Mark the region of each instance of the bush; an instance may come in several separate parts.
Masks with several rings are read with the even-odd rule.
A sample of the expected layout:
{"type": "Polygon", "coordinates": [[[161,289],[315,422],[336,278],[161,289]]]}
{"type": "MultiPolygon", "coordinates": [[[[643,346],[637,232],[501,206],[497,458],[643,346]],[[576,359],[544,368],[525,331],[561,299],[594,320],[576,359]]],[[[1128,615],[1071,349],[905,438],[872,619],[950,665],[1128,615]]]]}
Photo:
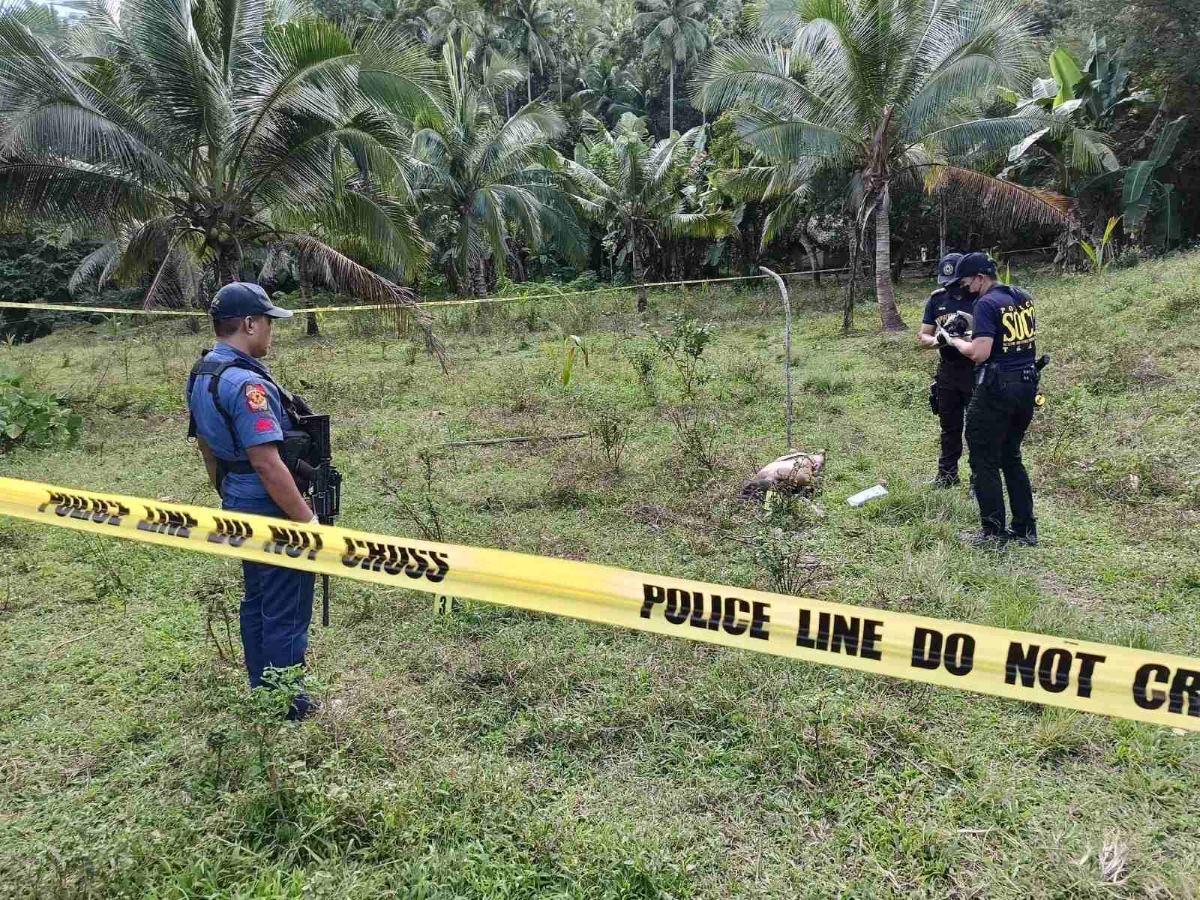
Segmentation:
{"type": "Polygon", "coordinates": [[[1135,267],[1141,262],[1141,256],[1139,250],[1135,247],[1128,247],[1113,259],[1111,265],[1116,269],[1126,269],[1135,267]]]}
{"type": "Polygon", "coordinates": [[[26,386],[20,375],[0,375],[0,452],[5,452],[20,442],[35,447],[42,447],[57,443],[70,443],[74,441],[82,422],[81,417],[70,409],[62,399],[38,392],[26,386]]]}
{"type": "MultiPolygon", "coordinates": [[[[93,284],[84,285],[75,297],[67,288],[71,276],[82,259],[99,245],[92,241],[76,240],[69,228],[52,231],[25,232],[0,234],[0,299],[19,302],[35,302],[87,306],[136,306],[139,302],[139,291],[107,288],[99,292],[93,284]]],[[[78,322],[82,315],[95,322],[96,315],[47,311],[7,309],[0,311],[0,337],[25,342],[48,334],[61,322],[78,322]]]]}
{"type": "Polygon", "coordinates": [[[621,463],[633,423],[632,417],[626,412],[619,398],[614,398],[592,393],[587,396],[583,404],[591,421],[590,435],[599,443],[605,459],[614,474],[620,472],[621,463]]]}

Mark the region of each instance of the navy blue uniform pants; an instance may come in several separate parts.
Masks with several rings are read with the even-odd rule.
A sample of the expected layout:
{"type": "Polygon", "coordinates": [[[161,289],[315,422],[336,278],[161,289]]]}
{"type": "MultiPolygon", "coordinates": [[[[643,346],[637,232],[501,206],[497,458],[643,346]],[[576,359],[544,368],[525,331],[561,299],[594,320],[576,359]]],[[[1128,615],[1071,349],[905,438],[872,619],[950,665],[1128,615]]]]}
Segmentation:
{"type": "Polygon", "coordinates": [[[1035,525],[1031,482],[1021,457],[1021,443],[1034,414],[1037,381],[1036,377],[1027,380],[986,380],[975,388],[966,417],[966,435],[983,531],[998,533],[1005,531],[1005,506],[1001,478],[1002,472],[1012,512],[1011,531],[1024,534],[1035,525]]]}
{"type": "MultiPolygon", "coordinates": [[[[241,635],[250,687],[261,685],[263,670],[268,667],[284,668],[304,663],[313,610],[315,575],[292,569],[250,562],[243,562],[245,590],[240,610],[241,635]]],[[[229,495],[223,503],[225,509],[286,519],[282,511],[269,499],[250,499],[229,495]]]]}
{"type": "Polygon", "coordinates": [[[940,454],[938,465],[938,476],[957,477],[959,464],[963,449],[964,416],[971,399],[974,385],[974,365],[968,361],[964,364],[941,361],[938,367],[935,378],[935,387],[941,431],[940,454]]]}

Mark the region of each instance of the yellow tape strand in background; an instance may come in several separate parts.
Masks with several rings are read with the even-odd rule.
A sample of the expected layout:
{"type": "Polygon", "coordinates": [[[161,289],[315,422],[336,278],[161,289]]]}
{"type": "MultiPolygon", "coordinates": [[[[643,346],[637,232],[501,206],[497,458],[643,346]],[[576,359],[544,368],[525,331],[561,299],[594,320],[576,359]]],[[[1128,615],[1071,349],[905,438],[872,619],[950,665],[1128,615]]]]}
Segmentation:
{"type": "Polygon", "coordinates": [[[259,516],[0,477],[0,514],[93,533],[439,594],[448,595],[837,666],[924,683],[1200,731],[1200,659],[1023,632],[642,573],[588,563],[375,534],[330,526],[312,526],[259,516]]]}

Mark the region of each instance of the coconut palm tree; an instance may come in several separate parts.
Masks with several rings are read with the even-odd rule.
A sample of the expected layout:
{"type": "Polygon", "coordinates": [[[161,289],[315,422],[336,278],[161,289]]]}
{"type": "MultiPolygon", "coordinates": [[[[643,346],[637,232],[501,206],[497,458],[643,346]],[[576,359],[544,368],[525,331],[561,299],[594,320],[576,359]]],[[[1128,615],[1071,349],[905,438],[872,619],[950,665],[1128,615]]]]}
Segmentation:
{"type": "Polygon", "coordinates": [[[519,35],[519,47],[523,52],[528,65],[527,80],[527,101],[532,104],[532,71],[536,62],[540,74],[544,74],[544,64],[555,56],[551,41],[551,32],[554,21],[554,14],[539,0],[513,0],[511,9],[504,20],[516,29],[519,35]]]}
{"type": "Polygon", "coordinates": [[[287,245],[310,264],[329,271],[337,289],[378,301],[412,302],[410,294],[353,259],[345,246],[317,237],[304,222],[324,221],[330,234],[352,235],[399,273],[420,265],[428,249],[406,207],[395,200],[407,193],[398,114],[429,108],[436,102],[437,73],[420,48],[384,26],[367,27],[352,37],[320,18],[288,16],[289,5],[252,0],[125,0],[119,8],[95,2],[66,50],[56,52],[12,15],[0,15],[0,215],[74,223],[106,234],[112,239],[84,260],[77,275],[146,285],[145,306],[200,304],[215,286],[240,278],[247,253],[256,246],[287,245]]]}
{"type": "Polygon", "coordinates": [[[607,59],[593,61],[580,78],[581,88],[573,95],[581,106],[609,125],[614,125],[619,118],[627,112],[640,113],[644,108],[644,100],[631,75],[619,65],[607,59]]]}
{"type": "Polygon", "coordinates": [[[735,230],[728,210],[685,211],[683,194],[689,168],[696,160],[700,128],[651,144],[645,121],[627,112],[611,132],[596,119],[588,117],[592,135],[576,148],[576,159],[565,164],[574,181],[576,201],[589,219],[605,232],[605,243],[610,244],[621,266],[628,260],[637,286],[638,311],[647,309],[645,278],[649,253],[669,241],[685,237],[717,239],[735,230]]]}
{"type": "Polygon", "coordinates": [[[552,141],[566,128],[560,114],[546,104],[530,103],[506,119],[491,106],[490,90],[519,76],[519,70],[504,72],[491,69],[482,85],[469,73],[462,51],[448,44],[443,47],[443,61],[450,98],[443,113],[412,135],[413,193],[426,232],[437,236],[446,250],[447,271],[459,294],[482,294],[485,289],[485,262],[490,259],[497,272],[504,272],[515,240],[535,247],[547,238],[567,250],[579,242],[552,141]]]}
{"type": "Polygon", "coordinates": [[[456,43],[465,35],[477,33],[484,15],[475,0],[434,0],[423,13],[423,36],[426,42],[435,47],[439,47],[447,42],[456,43]]]}
{"type": "Polygon", "coordinates": [[[674,133],[674,102],[676,70],[705,50],[709,41],[707,28],[702,20],[705,11],[704,0],[638,0],[639,12],[633,23],[637,29],[650,29],[645,41],[646,55],[655,55],[669,71],[668,88],[668,134],[674,133]]]}
{"type": "Polygon", "coordinates": [[[1062,223],[1068,212],[1064,198],[995,178],[971,166],[981,152],[1003,150],[1042,127],[1062,127],[1047,117],[986,117],[980,103],[994,95],[995,86],[1023,84],[1035,69],[1030,19],[1008,0],[773,0],[760,9],[760,39],[717,49],[703,65],[696,101],[710,112],[729,108],[739,137],[758,154],[755,164],[732,178],[744,187],[757,183],[760,199],[781,201],[768,230],[777,232],[803,209],[805,193],[813,175],[822,169],[841,168],[851,175],[850,205],[856,220],[854,250],[869,220],[874,219],[876,240],[876,295],[884,329],[904,329],[890,278],[891,185],[902,179],[945,191],[955,190],[962,201],[986,204],[989,217],[1062,223]]]}

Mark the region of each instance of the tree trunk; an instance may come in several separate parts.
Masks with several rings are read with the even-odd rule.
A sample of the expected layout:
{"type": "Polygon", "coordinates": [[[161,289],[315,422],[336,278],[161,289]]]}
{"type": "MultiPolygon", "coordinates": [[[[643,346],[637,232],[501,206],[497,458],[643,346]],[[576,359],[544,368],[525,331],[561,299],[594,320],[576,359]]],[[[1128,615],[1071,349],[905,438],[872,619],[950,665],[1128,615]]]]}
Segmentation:
{"type": "Polygon", "coordinates": [[[876,237],[876,260],[875,270],[876,296],[883,329],[887,331],[899,331],[906,328],[897,307],[894,288],[891,279],[890,187],[885,183],[882,189],[875,215],[876,237]]]}
{"type": "Polygon", "coordinates": [[[474,280],[473,289],[475,297],[482,297],[486,295],[487,287],[486,260],[480,259],[474,269],[474,280]]]}
{"type": "MultiPolygon", "coordinates": [[[[305,268],[301,267],[299,274],[301,305],[305,308],[311,307],[311,282],[309,274],[305,268]]],[[[306,315],[306,335],[311,336],[319,336],[319,329],[316,314],[309,311],[306,315]]]]}
{"type": "Polygon", "coordinates": [[[239,280],[240,276],[240,256],[236,245],[223,245],[218,248],[216,266],[219,286],[223,286],[239,280]]]}
{"type": "Polygon", "coordinates": [[[506,118],[511,118],[512,114],[511,109],[511,101],[512,93],[511,89],[506,89],[505,93],[506,107],[506,118]]]}
{"type": "Polygon", "coordinates": [[[529,103],[532,103],[532,60],[527,75],[527,98],[529,103]]]}
{"type": "Polygon", "coordinates": [[[641,265],[641,260],[636,235],[633,235],[631,243],[631,250],[633,270],[633,275],[637,289],[636,293],[637,299],[637,311],[642,314],[648,310],[648,301],[644,275],[641,265]]]}
{"type": "Polygon", "coordinates": [[[674,133],[674,92],[675,70],[675,61],[673,55],[672,57],[669,78],[669,124],[668,137],[674,133]]]}
{"type": "Polygon", "coordinates": [[[819,269],[817,261],[812,245],[805,235],[797,234],[798,240],[807,255],[815,284],[819,284],[820,280],[819,269]]]}
{"type": "Polygon", "coordinates": [[[947,255],[948,251],[948,226],[946,205],[944,199],[939,199],[939,206],[940,215],[939,220],[939,261],[947,255]]]}
{"type": "Polygon", "coordinates": [[[843,312],[843,332],[848,333],[851,329],[853,323],[854,307],[858,273],[861,229],[856,216],[849,244],[848,279],[843,312]]]}

